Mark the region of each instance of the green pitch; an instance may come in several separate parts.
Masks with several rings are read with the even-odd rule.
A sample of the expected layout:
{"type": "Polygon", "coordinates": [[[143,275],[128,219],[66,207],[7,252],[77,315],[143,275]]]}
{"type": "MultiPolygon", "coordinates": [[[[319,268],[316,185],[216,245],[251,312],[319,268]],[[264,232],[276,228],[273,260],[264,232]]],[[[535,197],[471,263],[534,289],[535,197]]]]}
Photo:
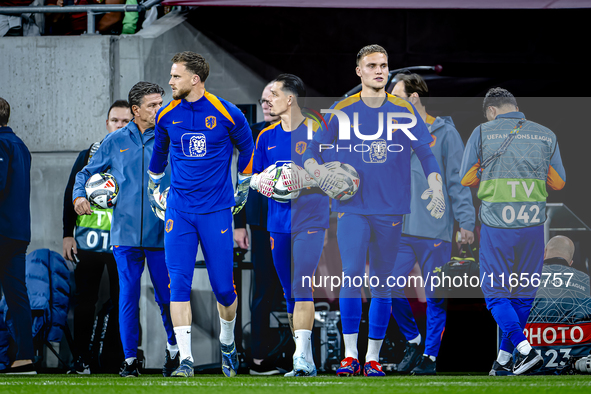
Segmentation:
{"type": "Polygon", "coordinates": [[[363,377],[343,378],[327,375],[311,378],[255,377],[248,375],[240,375],[231,379],[216,375],[202,375],[187,379],[162,378],[155,375],[143,375],[138,378],[123,378],[113,375],[94,375],[89,377],[58,375],[38,375],[33,377],[15,376],[0,376],[0,393],[37,394],[53,393],[58,394],[77,394],[98,393],[103,394],[170,393],[179,394],[212,393],[235,394],[262,393],[276,394],[307,393],[338,394],[395,393],[500,393],[514,394],[541,393],[591,393],[591,375],[518,377],[499,377],[454,375],[430,377],[412,377],[390,376],[383,378],[367,378],[363,377]]]}

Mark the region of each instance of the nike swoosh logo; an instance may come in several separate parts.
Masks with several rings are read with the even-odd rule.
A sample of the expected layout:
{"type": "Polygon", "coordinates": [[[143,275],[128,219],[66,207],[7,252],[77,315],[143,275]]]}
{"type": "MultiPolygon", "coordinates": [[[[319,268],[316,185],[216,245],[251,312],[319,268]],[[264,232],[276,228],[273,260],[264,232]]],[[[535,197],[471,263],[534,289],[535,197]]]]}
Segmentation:
{"type": "Polygon", "coordinates": [[[442,242],[441,242],[437,244],[434,244],[434,247],[436,247],[440,246],[442,242]]]}
{"type": "Polygon", "coordinates": [[[268,150],[270,150],[276,147],[277,146],[271,146],[273,147],[268,147],[268,150]]]}
{"type": "Polygon", "coordinates": [[[130,149],[129,148],[122,150],[121,148],[120,151],[121,153],[126,151],[130,149]]]}
{"type": "Polygon", "coordinates": [[[313,234],[318,232],[319,231],[315,231],[311,232],[309,231],[306,233],[311,234],[313,234]]]}
{"type": "Polygon", "coordinates": [[[519,364],[515,364],[513,368],[513,371],[517,370],[523,365],[527,358],[523,358],[519,364]]]}
{"type": "Polygon", "coordinates": [[[173,121],[172,123],[174,124],[178,124],[184,122],[182,121],[175,121],[177,122],[173,121]]]}
{"type": "Polygon", "coordinates": [[[396,226],[400,224],[402,222],[396,222],[398,223],[393,223],[392,226],[396,226]]]}
{"type": "Polygon", "coordinates": [[[223,234],[229,230],[227,229],[223,230],[220,232],[223,234]]]}

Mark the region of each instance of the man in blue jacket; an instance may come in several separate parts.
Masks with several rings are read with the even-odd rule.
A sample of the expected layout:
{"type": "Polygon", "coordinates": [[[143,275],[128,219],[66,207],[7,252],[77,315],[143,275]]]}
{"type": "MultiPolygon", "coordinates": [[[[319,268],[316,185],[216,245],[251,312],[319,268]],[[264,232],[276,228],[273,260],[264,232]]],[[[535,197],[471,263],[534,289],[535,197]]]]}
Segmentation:
{"type": "Polygon", "coordinates": [[[0,251],[0,283],[8,306],[11,312],[18,351],[16,358],[8,372],[13,373],[36,373],[32,363],[34,353],[32,337],[32,318],[25,280],[25,257],[31,234],[29,200],[30,202],[30,179],[31,157],[29,150],[20,138],[15,135],[11,128],[7,126],[10,115],[10,104],[0,97],[0,251]]]}
{"type": "Polygon", "coordinates": [[[534,280],[526,281],[520,278],[541,278],[543,260],[547,189],[560,190],[565,186],[566,176],[556,136],[551,130],[544,126],[526,119],[524,113],[519,111],[515,97],[505,89],[497,87],[489,90],[483,101],[483,113],[487,121],[476,127],[467,142],[459,172],[462,185],[478,188],[478,197],[481,201],[479,217],[481,223],[479,260],[481,276],[485,274],[492,280],[482,281],[481,286],[487,306],[502,332],[499,352],[493,368],[494,372],[511,372],[517,375],[530,373],[542,366],[543,360],[524,335],[524,330],[537,290],[534,280]],[[504,281],[511,275],[520,277],[516,286],[504,281]]]}
{"type": "MultiPolygon", "coordinates": [[[[111,300],[114,306],[118,308],[119,300],[119,282],[116,262],[113,256],[110,241],[110,218],[112,214],[112,209],[95,209],[92,215],[77,216],[71,201],[76,175],[90,160],[103,141],[96,141],[89,148],[80,152],[72,168],[64,194],[63,211],[63,258],[77,263],[74,271],[76,287],[73,301],[74,317],[74,351],[77,356],[73,368],[69,373],[90,374],[91,350],[90,344],[95,316],[95,305],[98,299],[100,285],[103,271],[106,264],[109,277],[109,288],[111,300]]],[[[112,133],[128,124],[133,117],[127,101],[123,100],[116,100],[111,106],[108,112],[106,127],[108,133],[112,133]]],[[[118,324],[118,309],[108,315],[110,323],[118,324]]],[[[121,347],[119,337],[113,345],[119,349],[121,347]]]]}
{"type": "MultiPolygon", "coordinates": [[[[164,256],[164,224],[151,211],[151,207],[147,194],[148,177],[147,170],[154,146],[154,129],[156,112],[161,108],[164,91],[160,86],[147,82],[139,82],[130,89],[128,100],[135,118],[124,127],[108,135],[86,167],[77,174],[73,194],[74,207],[78,215],[88,215],[92,213],[90,204],[85,197],[85,183],[92,174],[108,171],[116,178],[119,185],[119,193],[117,203],[113,210],[111,229],[111,242],[115,259],[118,267],[120,291],[119,311],[120,333],[126,359],[119,374],[124,377],[138,376],[137,352],[139,333],[139,314],[140,280],[146,260],[154,288],[156,301],[160,307],[163,321],[168,338],[163,375],[168,376],[179,366],[178,349],[170,315],[170,282],[164,256]]],[[[169,183],[169,173],[163,181],[169,183]]]]}
{"type": "MultiPolygon", "coordinates": [[[[430,146],[442,171],[443,191],[446,206],[451,206],[452,210],[446,210],[442,218],[438,220],[432,217],[423,207],[427,203],[419,197],[427,187],[420,161],[414,151],[411,157],[411,213],[404,216],[401,243],[395,265],[404,272],[410,272],[417,260],[425,279],[429,273],[433,276],[451,257],[454,218],[460,225],[462,243],[472,243],[474,239],[475,213],[469,188],[461,185],[458,173],[464,148],[463,142],[450,117],[433,117],[428,115],[423,102],[428,95],[428,86],[419,74],[398,74],[392,94],[412,103],[428,128],[432,139],[430,146]]],[[[397,288],[393,290],[392,313],[407,341],[404,360],[398,365],[398,371],[405,374],[430,375],[436,373],[436,361],[446,323],[446,308],[444,299],[434,297],[433,291],[426,287],[427,299],[427,327],[424,352],[422,359],[419,350],[421,337],[413,317],[408,300],[404,297],[403,289],[397,288]]]]}

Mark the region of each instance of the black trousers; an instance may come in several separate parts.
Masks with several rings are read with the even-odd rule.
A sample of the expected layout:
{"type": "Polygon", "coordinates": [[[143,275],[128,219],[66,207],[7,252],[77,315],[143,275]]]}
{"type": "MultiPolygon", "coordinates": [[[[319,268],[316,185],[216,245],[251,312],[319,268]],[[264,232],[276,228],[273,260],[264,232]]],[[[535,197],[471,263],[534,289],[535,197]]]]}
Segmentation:
{"type": "Polygon", "coordinates": [[[76,288],[73,301],[74,321],[74,341],[77,355],[82,356],[86,362],[90,362],[89,346],[92,333],[95,316],[95,306],[97,302],[100,284],[105,265],[107,266],[109,281],[109,293],[114,306],[109,318],[111,324],[118,326],[119,285],[117,267],[113,254],[109,253],[101,253],[79,250],[77,256],[79,260],[74,272],[76,288]]]}
{"type": "Polygon", "coordinates": [[[256,359],[266,359],[270,351],[278,343],[273,343],[273,336],[269,327],[270,320],[269,316],[275,304],[280,304],[283,299],[283,294],[273,261],[270,244],[270,236],[266,228],[251,226],[251,260],[253,265],[254,275],[254,288],[251,309],[251,345],[252,357],[256,359]]]}
{"type": "Polygon", "coordinates": [[[24,360],[33,359],[34,355],[34,351],[32,333],[32,321],[31,310],[25,281],[26,267],[26,251],[29,243],[25,241],[17,240],[0,235],[0,284],[4,293],[9,311],[9,315],[5,317],[12,320],[15,333],[14,339],[18,349],[17,352],[16,360],[24,360]]]}

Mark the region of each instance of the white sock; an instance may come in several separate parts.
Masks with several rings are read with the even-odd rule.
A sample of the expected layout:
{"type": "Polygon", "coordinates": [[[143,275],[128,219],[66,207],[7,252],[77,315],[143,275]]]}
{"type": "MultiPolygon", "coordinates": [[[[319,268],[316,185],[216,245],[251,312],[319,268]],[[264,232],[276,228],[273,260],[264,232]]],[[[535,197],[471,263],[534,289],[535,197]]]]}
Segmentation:
{"type": "Polygon", "coordinates": [[[527,355],[533,349],[527,340],[523,340],[523,341],[519,343],[516,347],[519,352],[523,355],[527,355]]]}
{"type": "Polygon", "coordinates": [[[295,335],[296,349],[293,357],[303,357],[307,362],[312,363],[314,362],[312,352],[311,340],[312,330],[295,330],[295,335]]]}
{"type": "Polygon", "coordinates": [[[512,354],[506,351],[502,350],[500,350],[498,354],[497,360],[496,360],[499,364],[504,365],[511,359],[512,355],[512,354]]]}
{"type": "Polygon", "coordinates": [[[379,355],[383,340],[368,339],[368,345],[365,360],[366,363],[372,361],[379,362],[379,355]]]}
{"type": "Polygon", "coordinates": [[[420,333],[418,336],[413,339],[408,341],[408,342],[413,343],[419,345],[421,342],[421,338],[422,340],[420,333]]]}
{"type": "Polygon", "coordinates": [[[125,361],[128,365],[131,365],[132,364],[135,359],[136,361],[136,357],[129,357],[131,358],[126,358],[125,361]]]}
{"type": "Polygon", "coordinates": [[[167,342],[167,350],[169,351],[171,358],[175,358],[179,350],[178,344],[172,345],[167,342]]]}
{"type": "Polygon", "coordinates": [[[236,319],[236,315],[232,321],[226,321],[220,317],[220,334],[219,339],[222,344],[227,345],[231,345],[234,341],[234,330],[236,319]]]}
{"type": "Polygon", "coordinates": [[[426,354],[423,354],[424,357],[428,357],[432,360],[431,361],[435,362],[436,361],[436,357],[435,356],[431,356],[426,354]]]}
{"type": "Polygon", "coordinates": [[[187,359],[193,363],[192,351],[191,346],[191,326],[179,326],[174,328],[175,336],[177,341],[177,345],[180,353],[181,361],[187,359]]]}
{"type": "Polygon", "coordinates": [[[343,336],[345,347],[345,358],[351,357],[355,359],[358,359],[358,351],[357,347],[358,333],[353,333],[355,334],[343,334],[343,336]]]}

